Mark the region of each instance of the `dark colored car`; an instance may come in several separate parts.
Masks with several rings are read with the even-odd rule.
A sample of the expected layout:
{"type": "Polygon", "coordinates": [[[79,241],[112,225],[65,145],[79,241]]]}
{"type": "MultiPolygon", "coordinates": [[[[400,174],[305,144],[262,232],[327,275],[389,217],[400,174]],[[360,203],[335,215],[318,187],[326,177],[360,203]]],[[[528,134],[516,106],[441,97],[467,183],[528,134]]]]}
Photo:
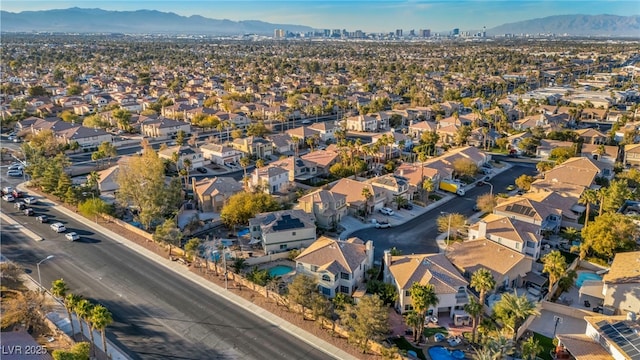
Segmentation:
{"type": "Polygon", "coordinates": [[[46,223],[50,220],[49,219],[46,215],[40,215],[36,217],[36,220],[41,223],[46,223]]]}
{"type": "Polygon", "coordinates": [[[207,173],[207,169],[203,167],[199,167],[195,169],[197,170],[195,171],[198,171],[200,173],[205,174],[207,173]]]}
{"type": "Polygon", "coordinates": [[[27,208],[23,210],[23,211],[26,216],[33,216],[35,213],[33,209],[31,208],[27,208]]]}
{"type": "Polygon", "coordinates": [[[413,209],[413,205],[410,203],[406,203],[402,205],[401,204],[401,208],[409,210],[412,210],[413,209]]]}

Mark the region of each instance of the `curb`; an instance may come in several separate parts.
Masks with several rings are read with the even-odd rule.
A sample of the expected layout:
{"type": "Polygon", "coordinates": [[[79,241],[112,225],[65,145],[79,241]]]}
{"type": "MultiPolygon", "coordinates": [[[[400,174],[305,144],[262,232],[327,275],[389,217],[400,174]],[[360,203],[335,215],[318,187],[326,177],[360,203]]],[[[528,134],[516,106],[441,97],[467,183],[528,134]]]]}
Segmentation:
{"type": "MultiPolygon", "coordinates": [[[[119,235],[74,213],[56,202],[52,201],[52,208],[62,213],[66,216],[71,217],[79,221],[84,225],[112,239],[143,256],[168,269],[173,271],[188,280],[214,293],[254,314],[263,320],[274,325],[293,336],[330,356],[339,359],[351,359],[356,360],[357,358],[343,350],[319,338],[296,326],[289,323],[266,310],[223,288],[204,279],[188,270],[183,266],[166,259],[119,235]]],[[[15,187],[21,190],[27,190],[22,182],[15,187]]]]}
{"type": "Polygon", "coordinates": [[[35,241],[42,241],[45,239],[40,236],[36,234],[32,231],[28,229],[21,224],[17,221],[8,215],[7,215],[2,212],[0,212],[0,217],[7,225],[5,226],[11,226],[18,229],[19,230],[25,235],[35,241]]]}

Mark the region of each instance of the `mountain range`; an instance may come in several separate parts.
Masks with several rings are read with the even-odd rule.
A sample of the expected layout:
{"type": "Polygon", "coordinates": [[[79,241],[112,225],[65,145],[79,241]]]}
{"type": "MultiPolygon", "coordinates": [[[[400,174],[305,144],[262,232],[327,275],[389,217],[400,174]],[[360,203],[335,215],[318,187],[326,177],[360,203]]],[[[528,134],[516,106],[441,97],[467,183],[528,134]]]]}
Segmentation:
{"type": "MultiPolygon", "coordinates": [[[[192,34],[215,35],[237,35],[248,34],[273,35],[275,29],[283,29],[291,32],[302,33],[313,31],[312,27],[302,25],[276,24],[255,20],[239,21],[212,19],[196,15],[185,17],[174,13],[151,10],[123,11],[110,11],[99,9],[70,8],[52,10],[13,12],[0,11],[1,32],[49,32],[72,33],[119,33],[142,34],[192,34]]],[[[487,30],[487,35],[552,33],[558,35],[581,36],[640,37],[640,16],[592,15],[559,15],[501,25],[487,30]]]]}

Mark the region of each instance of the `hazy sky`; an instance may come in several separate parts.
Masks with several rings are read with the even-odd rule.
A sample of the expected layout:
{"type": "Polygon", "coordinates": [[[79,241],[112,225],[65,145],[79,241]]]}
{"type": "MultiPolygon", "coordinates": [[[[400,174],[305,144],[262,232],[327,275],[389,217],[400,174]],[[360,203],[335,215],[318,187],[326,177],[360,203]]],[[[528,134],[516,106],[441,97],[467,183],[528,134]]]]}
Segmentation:
{"type": "Polygon", "coordinates": [[[573,0],[556,1],[552,0],[525,1],[513,0],[492,1],[478,0],[459,1],[449,0],[436,1],[416,0],[394,0],[330,1],[307,0],[285,1],[261,1],[239,0],[228,1],[206,0],[159,0],[63,1],[19,0],[1,0],[0,9],[15,12],[31,10],[62,9],[71,7],[98,8],[109,10],[130,10],[149,9],[176,13],[180,15],[200,15],[211,18],[235,20],[260,20],[273,23],[305,25],[320,29],[328,28],[345,29],[352,31],[357,29],[369,32],[386,32],[398,29],[430,29],[434,31],[448,31],[454,27],[463,30],[478,30],[485,26],[489,28],[506,23],[553,15],[572,14],[595,15],[599,14],[630,15],[640,14],[640,1],[614,0],[589,1],[573,0]]]}

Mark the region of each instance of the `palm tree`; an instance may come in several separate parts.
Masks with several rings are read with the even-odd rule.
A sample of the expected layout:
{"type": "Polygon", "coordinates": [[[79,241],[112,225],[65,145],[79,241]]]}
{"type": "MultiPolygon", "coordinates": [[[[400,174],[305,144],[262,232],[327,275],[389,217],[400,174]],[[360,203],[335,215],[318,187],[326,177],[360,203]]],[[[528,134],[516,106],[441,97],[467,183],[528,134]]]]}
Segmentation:
{"type": "Polygon", "coordinates": [[[464,306],[464,310],[471,316],[472,316],[474,321],[473,325],[472,338],[472,342],[476,342],[477,327],[478,325],[476,321],[482,313],[484,309],[482,304],[473,298],[471,298],[469,303],[464,306]]]}
{"type": "Polygon", "coordinates": [[[422,190],[424,190],[425,194],[425,204],[427,203],[429,198],[429,194],[435,190],[435,185],[432,179],[431,178],[427,178],[423,180],[422,185],[422,190]]]}
{"type": "Polygon", "coordinates": [[[99,186],[100,176],[96,171],[93,171],[87,175],[87,180],[86,184],[91,190],[93,192],[97,194],[99,190],[99,186]]]}
{"type": "Polygon", "coordinates": [[[523,359],[528,360],[532,360],[536,358],[539,353],[543,350],[543,348],[536,339],[532,336],[525,341],[521,343],[521,352],[523,359]]]}
{"type": "MultiPolygon", "coordinates": [[[[496,286],[496,282],[491,272],[485,268],[481,268],[472,274],[470,285],[475,290],[479,293],[479,302],[483,308],[484,306],[487,293],[493,290],[496,286]]],[[[476,333],[477,325],[481,320],[483,314],[482,310],[474,320],[474,328],[473,332],[476,333]]]]}
{"type": "Polygon", "coordinates": [[[426,314],[430,307],[435,307],[439,303],[439,299],[435,291],[435,287],[431,284],[428,283],[424,285],[414,282],[409,290],[411,298],[411,302],[414,309],[420,316],[420,323],[418,338],[421,336],[426,314]]]}
{"type": "Polygon", "coordinates": [[[81,299],[76,305],[75,310],[79,318],[79,322],[81,327],[81,331],[83,334],[83,328],[82,324],[84,320],[85,321],[89,330],[90,338],[93,347],[94,341],[93,330],[91,322],[91,313],[93,308],[93,304],[89,300],[85,299],[81,299]]]}
{"type": "MultiPolygon", "coordinates": [[[[78,304],[81,300],[80,296],[75,294],[69,293],[64,298],[64,305],[68,315],[70,321],[71,327],[71,337],[75,339],[75,334],[74,323],[72,314],[75,310],[78,304]]],[[[82,328],[82,324],[80,321],[80,325],[82,328]]]]}
{"type": "Polygon", "coordinates": [[[52,283],[51,292],[54,297],[59,299],[63,299],[66,295],[66,294],[69,289],[68,287],[62,278],[60,279],[54,280],[52,283]]]}
{"type": "Polygon", "coordinates": [[[557,249],[545,255],[542,259],[543,265],[543,272],[549,274],[549,293],[552,295],[551,293],[553,286],[560,277],[566,272],[567,266],[565,258],[557,249]]]}
{"type": "Polygon", "coordinates": [[[105,331],[106,327],[110,325],[113,321],[112,315],[107,308],[99,304],[94,306],[90,316],[93,327],[101,333],[103,349],[104,353],[108,355],[107,351],[106,340],[106,335],[105,331]]]}
{"type": "Polygon", "coordinates": [[[508,293],[504,293],[501,298],[494,307],[494,316],[501,321],[504,326],[510,328],[513,333],[513,339],[515,339],[518,329],[524,320],[533,315],[538,315],[539,311],[536,309],[536,305],[524,295],[519,297],[515,294],[508,293]]]}
{"type": "Polygon", "coordinates": [[[245,179],[247,178],[247,174],[246,170],[250,163],[250,159],[248,157],[244,156],[245,157],[240,158],[239,163],[240,165],[243,169],[244,173],[244,177],[245,179]]]}
{"type": "Polygon", "coordinates": [[[584,204],[586,208],[585,213],[585,217],[584,226],[586,229],[588,222],[590,216],[591,204],[596,204],[599,200],[597,191],[592,189],[588,189],[584,191],[579,199],[579,204],[584,204]]]}
{"type": "Polygon", "coordinates": [[[411,327],[413,331],[414,338],[414,342],[418,343],[418,330],[421,325],[422,325],[423,321],[420,314],[418,312],[414,311],[409,311],[406,315],[405,321],[407,325],[411,327]]]}
{"type": "Polygon", "coordinates": [[[370,199],[374,196],[373,195],[368,187],[364,187],[361,192],[361,194],[365,199],[365,205],[364,214],[365,218],[368,214],[369,204],[370,199]]]}

